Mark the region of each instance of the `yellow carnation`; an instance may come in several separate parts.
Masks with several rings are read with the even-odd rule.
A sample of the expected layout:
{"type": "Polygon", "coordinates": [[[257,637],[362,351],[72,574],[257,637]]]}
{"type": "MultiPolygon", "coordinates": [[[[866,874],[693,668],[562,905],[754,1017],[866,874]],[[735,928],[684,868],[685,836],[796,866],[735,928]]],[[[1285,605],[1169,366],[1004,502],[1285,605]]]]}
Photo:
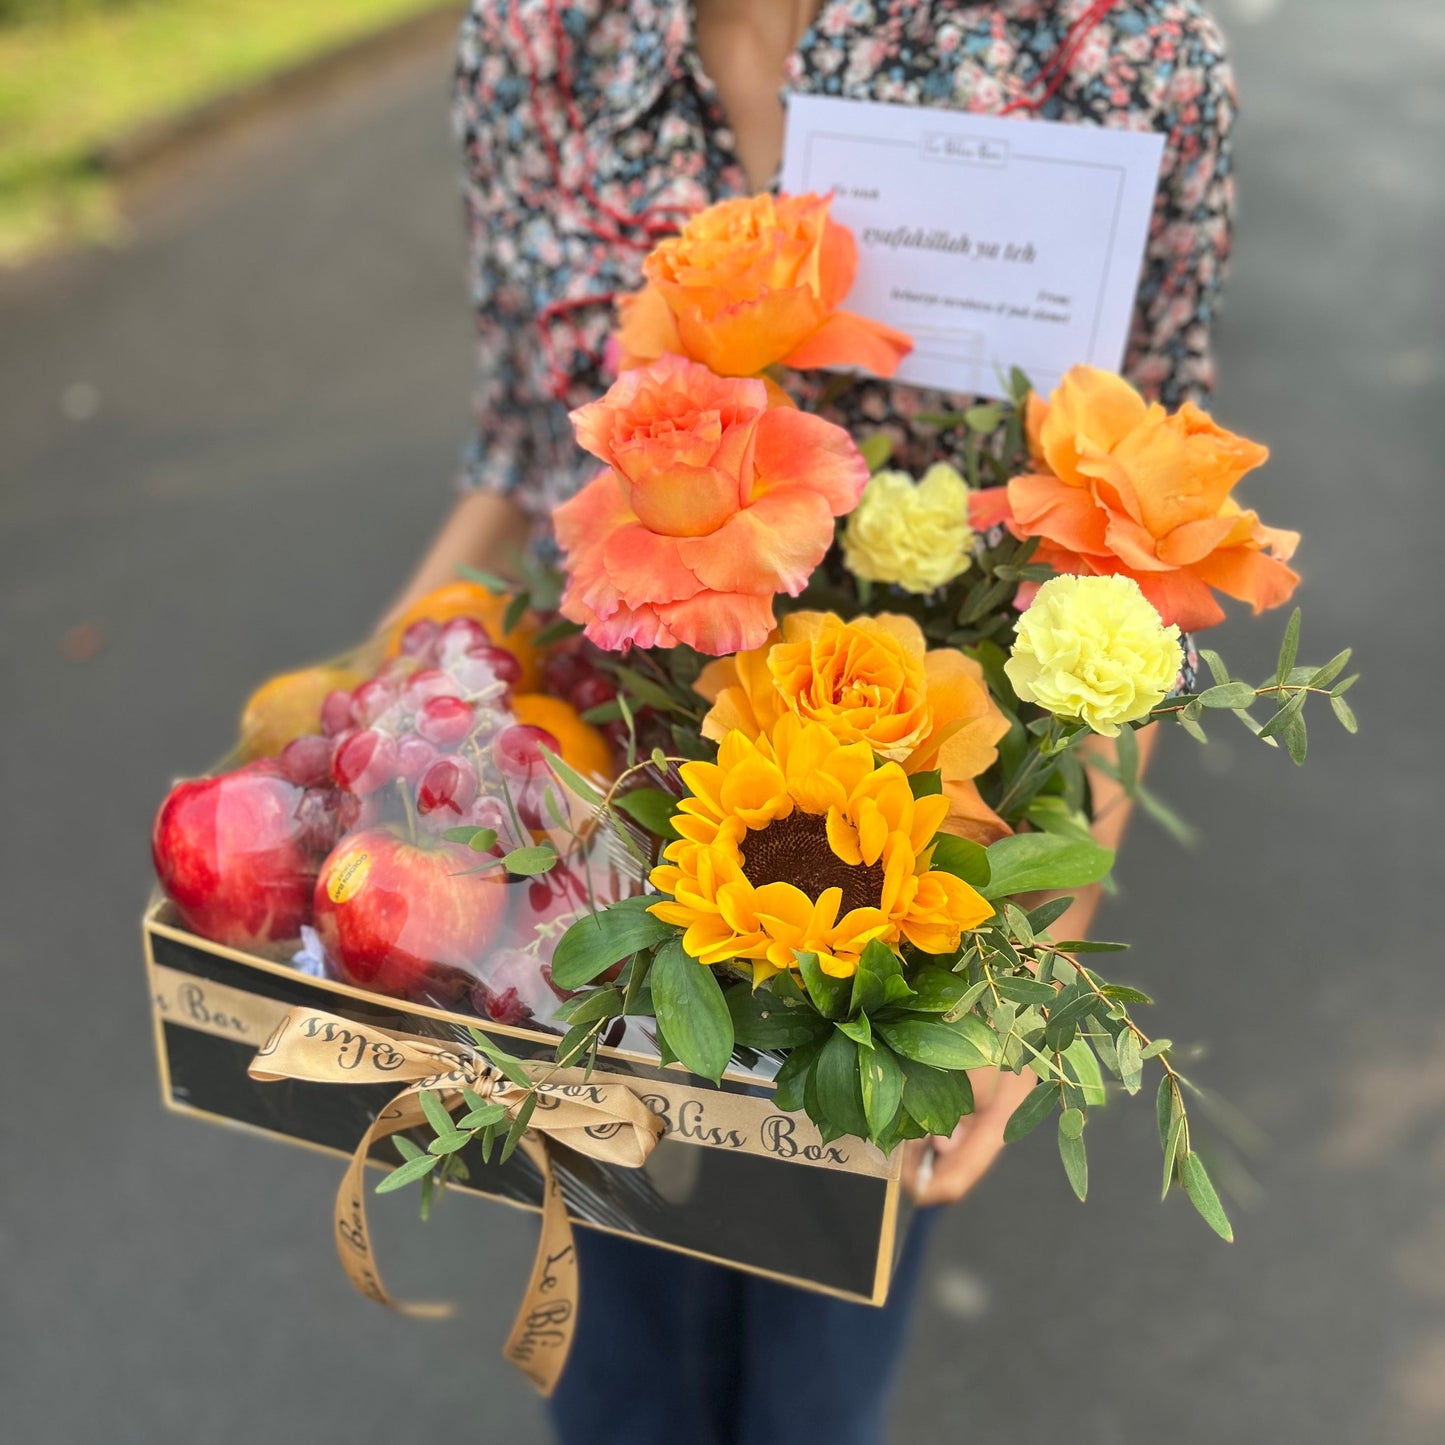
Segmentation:
{"type": "Polygon", "coordinates": [[[969,567],[974,536],[968,521],[968,486],[956,469],[945,463],[934,464],[916,484],[908,474],[897,471],[881,471],[870,479],[860,502],[848,520],[844,538],[844,561],[858,578],[897,585],[915,594],[931,593],[959,576],[969,567]]]}
{"type": "Polygon", "coordinates": [[[1172,688],[1181,666],[1180,629],[1173,624],[1166,627],[1133,578],[1116,575],[1096,576],[1064,575],[1044,583],[1016,626],[1016,642],[1004,669],[1018,696],[1060,717],[1080,719],[1094,731],[1109,737],[1117,735],[1121,725],[1144,717],[1172,688]]]}

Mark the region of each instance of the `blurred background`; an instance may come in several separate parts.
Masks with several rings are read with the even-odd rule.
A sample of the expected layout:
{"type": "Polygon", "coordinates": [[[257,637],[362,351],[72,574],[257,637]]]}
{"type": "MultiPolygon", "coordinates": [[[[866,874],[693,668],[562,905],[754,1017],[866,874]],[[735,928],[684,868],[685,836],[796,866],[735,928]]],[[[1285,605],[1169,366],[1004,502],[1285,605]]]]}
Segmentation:
{"type": "MultiPolygon", "coordinates": [[[[463,1307],[452,1328],[402,1322],[352,1295],[334,1259],[327,1224],[338,1162],[161,1111],[137,925],[149,885],[146,831],[169,781],[217,756],[253,683],[366,634],[446,509],[468,419],[471,343],[447,94],[454,12],[416,0],[0,0],[0,765],[3,769],[0,1098],[0,1435],[30,1442],[378,1440],[431,1433],[528,1445],[548,1439],[540,1408],[498,1353],[532,1255],[533,1219],[457,1197],[419,1228],[409,1200],[376,1212],[383,1261],[403,1293],[449,1292],[463,1307]]],[[[1139,822],[1098,931],[1136,944],[1120,972],[1160,997],[1159,1032],[1211,1041],[1204,1067],[1261,1134],[1233,1204],[1238,1244],[1222,1246],[1181,1200],[1153,1203],[1159,1150],[1148,1108],[1114,1108],[1091,1124],[1091,1199],[1073,1202],[1046,1129],[1018,1146],[941,1229],[894,1433],[900,1443],[1008,1437],[1025,1441],[1431,1445],[1445,1438],[1445,1014],[1429,899],[1440,884],[1441,534],[1445,527],[1445,6],[1433,0],[1216,0],[1241,83],[1239,236],[1220,344],[1219,418],[1274,448],[1249,497],[1273,523],[1301,527],[1306,659],[1357,646],[1359,739],[1320,721],[1304,771],[1217,722],[1208,751],[1171,735],[1154,781],[1204,835],[1192,853],[1139,822]]],[[[1229,625],[1219,640],[1238,671],[1264,673],[1284,622],[1229,625]]]]}

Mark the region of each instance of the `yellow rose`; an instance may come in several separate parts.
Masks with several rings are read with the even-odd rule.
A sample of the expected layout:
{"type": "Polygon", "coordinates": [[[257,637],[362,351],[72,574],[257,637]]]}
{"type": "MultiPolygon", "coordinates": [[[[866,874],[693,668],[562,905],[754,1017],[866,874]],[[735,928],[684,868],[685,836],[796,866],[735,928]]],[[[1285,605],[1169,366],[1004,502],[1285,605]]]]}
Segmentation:
{"type": "Polygon", "coordinates": [[[897,585],[918,595],[933,592],[962,574],[969,567],[974,536],[968,521],[969,487],[954,467],[938,462],[916,483],[904,472],[884,470],[871,478],[856,509],[849,518],[843,542],[846,566],[859,578],[897,585]]]}
{"type": "Polygon", "coordinates": [[[1004,669],[1020,699],[1034,702],[1059,717],[1080,719],[1103,736],[1117,736],[1121,725],[1144,717],[1172,689],[1181,665],[1180,629],[1175,625],[1165,626],[1134,580],[1120,575],[1082,576],[1063,575],[1045,582],[1017,623],[1015,644],[1004,669]]]}
{"type": "Polygon", "coordinates": [[[975,780],[996,761],[996,745],[1009,726],[989,694],[980,664],[954,649],[929,649],[921,627],[909,617],[885,614],[845,622],[835,614],[804,611],[789,614],[765,646],[710,663],[696,683],[698,693],[713,704],[701,727],[705,737],[720,741],[735,730],[752,739],[768,732],[786,715],[823,724],[841,744],[865,743],[873,754],[902,764],[908,774],[938,769],[949,807],[944,830],[988,844],[1009,831],[982,799],[975,780]]]}

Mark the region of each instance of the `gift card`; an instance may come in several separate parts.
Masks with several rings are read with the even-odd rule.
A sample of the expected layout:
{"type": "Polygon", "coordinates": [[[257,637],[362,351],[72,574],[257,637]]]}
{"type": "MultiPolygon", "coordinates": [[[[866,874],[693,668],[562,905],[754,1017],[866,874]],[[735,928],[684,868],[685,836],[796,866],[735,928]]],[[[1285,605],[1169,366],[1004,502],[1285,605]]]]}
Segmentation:
{"type": "Polygon", "coordinates": [[[781,187],[785,192],[833,192],[833,216],[853,231],[860,251],[857,278],[846,308],[910,333],[916,347],[897,372],[898,380],[964,394],[1003,396],[1010,367],[1019,367],[1045,393],[1077,362],[1117,371],[1123,362],[1163,151],[1163,135],[807,95],[791,95],[781,187]]]}

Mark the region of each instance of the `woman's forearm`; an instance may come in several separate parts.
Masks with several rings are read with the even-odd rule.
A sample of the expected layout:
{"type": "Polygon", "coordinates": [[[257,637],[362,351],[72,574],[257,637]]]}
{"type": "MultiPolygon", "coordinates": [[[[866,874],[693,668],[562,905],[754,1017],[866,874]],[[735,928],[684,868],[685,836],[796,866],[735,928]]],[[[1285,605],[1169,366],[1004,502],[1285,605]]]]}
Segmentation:
{"type": "Polygon", "coordinates": [[[488,493],[477,492],[464,495],[455,505],[409,581],[381,620],[382,629],[424,595],[455,579],[458,565],[474,566],[506,577],[515,573],[515,559],[526,544],[530,527],[527,517],[511,500],[488,493]]]}

